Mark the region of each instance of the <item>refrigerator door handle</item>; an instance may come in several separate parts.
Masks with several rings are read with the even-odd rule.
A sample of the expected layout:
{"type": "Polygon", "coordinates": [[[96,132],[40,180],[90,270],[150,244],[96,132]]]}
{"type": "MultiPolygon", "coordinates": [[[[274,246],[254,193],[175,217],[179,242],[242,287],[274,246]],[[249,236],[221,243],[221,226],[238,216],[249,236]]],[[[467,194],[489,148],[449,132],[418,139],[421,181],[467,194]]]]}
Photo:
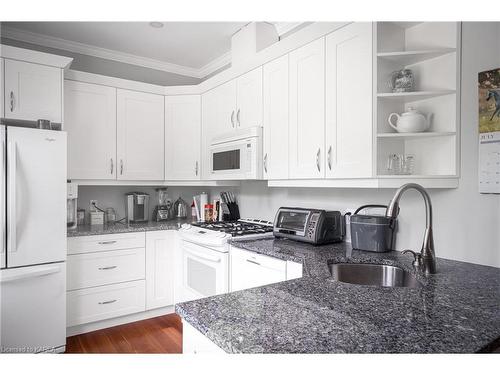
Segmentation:
{"type": "Polygon", "coordinates": [[[8,213],[7,252],[15,252],[17,249],[16,239],[17,241],[16,206],[16,185],[17,163],[17,145],[15,141],[9,141],[7,150],[8,170],[8,201],[7,199],[8,213]]]}
{"type": "Polygon", "coordinates": [[[23,268],[24,267],[6,270],[3,270],[0,279],[0,283],[4,283],[11,282],[38,277],[40,277],[60,272],[62,267],[58,264],[56,265],[51,265],[23,268]]]}

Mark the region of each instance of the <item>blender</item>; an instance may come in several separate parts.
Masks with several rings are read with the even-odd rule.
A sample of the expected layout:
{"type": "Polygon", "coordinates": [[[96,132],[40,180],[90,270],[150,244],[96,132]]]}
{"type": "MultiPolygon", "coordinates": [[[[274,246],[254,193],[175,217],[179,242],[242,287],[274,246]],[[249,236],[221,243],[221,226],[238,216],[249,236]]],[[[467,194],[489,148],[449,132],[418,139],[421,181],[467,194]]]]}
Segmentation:
{"type": "Polygon", "coordinates": [[[167,188],[158,188],[154,190],[156,190],[158,199],[158,204],[155,206],[153,214],[153,220],[157,221],[163,221],[168,220],[172,218],[172,203],[167,194],[167,188]]]}

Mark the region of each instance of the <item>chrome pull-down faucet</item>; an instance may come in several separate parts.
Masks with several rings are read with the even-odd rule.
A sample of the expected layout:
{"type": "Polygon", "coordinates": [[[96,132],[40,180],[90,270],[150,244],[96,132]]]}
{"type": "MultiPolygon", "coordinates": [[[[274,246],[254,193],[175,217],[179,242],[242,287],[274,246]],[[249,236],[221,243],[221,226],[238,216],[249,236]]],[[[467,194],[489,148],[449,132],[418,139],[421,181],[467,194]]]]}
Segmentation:
{"type": "MultiPolygon", "coordinates": [[[[432,274],[437,272],[435,252],[434,247],[432,223],[432,206],[430,197],[425,188],[418,184],[412,183],[407,183],[409,184],[402,185],[396,192],[389,204],[386,211],[386,216],[396,219],[399,213],[399,202],[404,192],[409,189],[414,189],[420,192],[424,199],[426,211],[426,228],[424,234],[423,242],[420,254],[412,252],[415,258],[414,265],[423,272],[432,274]]],[[[409,250],[402,253],[410,252],[409,250]]]]}

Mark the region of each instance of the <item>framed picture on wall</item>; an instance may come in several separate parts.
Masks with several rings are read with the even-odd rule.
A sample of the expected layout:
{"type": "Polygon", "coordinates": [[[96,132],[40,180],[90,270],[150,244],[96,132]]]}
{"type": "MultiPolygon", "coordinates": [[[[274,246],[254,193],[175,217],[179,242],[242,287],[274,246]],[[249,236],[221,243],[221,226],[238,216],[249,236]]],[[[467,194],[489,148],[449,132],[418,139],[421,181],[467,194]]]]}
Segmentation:
{"type": "Polygon", "coordinates": [[[500,68],[478,73],[478,104],[479,148],[479,193],[500,193],[500,68]]]}

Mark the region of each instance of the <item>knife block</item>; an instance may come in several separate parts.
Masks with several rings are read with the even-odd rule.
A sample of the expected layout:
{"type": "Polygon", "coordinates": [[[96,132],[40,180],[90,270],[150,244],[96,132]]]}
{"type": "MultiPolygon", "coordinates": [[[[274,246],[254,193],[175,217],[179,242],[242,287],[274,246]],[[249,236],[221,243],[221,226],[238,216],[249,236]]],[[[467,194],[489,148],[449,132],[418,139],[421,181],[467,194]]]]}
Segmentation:
{"type": "Polygon", "coordinates": [[[239,208],[237,203],[231,202],[233,203],[222,203],[223,217],[223,221],[235,221],[240,219],[240,215],[239,208]]]}

